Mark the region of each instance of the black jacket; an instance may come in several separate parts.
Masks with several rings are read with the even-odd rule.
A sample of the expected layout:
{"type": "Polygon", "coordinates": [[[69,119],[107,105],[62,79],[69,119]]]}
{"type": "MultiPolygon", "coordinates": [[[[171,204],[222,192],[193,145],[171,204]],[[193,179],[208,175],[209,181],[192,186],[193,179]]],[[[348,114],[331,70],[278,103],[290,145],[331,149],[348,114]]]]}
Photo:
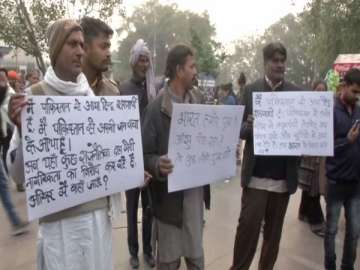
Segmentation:
{"type": "MultiPolygon", "coordinates": [[[[167,178],[160,175],[158,164],[159,157],[168,153],[168,148],[170,127],[172,111],[172,101],[166,85],[165,87],[156,98],[153,102],[148,105],[145,111],[142,128],[142,138],[144,154],[144,165],[146,170],[153,176],[153,178],[149,185],[150,189],[153,214],[158,219],[164,223],[174,225],[180,228],[182,227],[183,217],[183,204],[184,196],[183,191],[180,191],[168,193],[167,178]]],[[[189,91],[190,97],[190,103],[198,103],[198,100],[192,91],[189,91]]]]}
{"type": "MultiPolygon", "coordinates": [[[[243,155],[243,162],[241,172],[241,183],[243,187],[248,186],[252,177],[254,174],[255,167],[259,165],[259,163],[271,167],[271,163],[278,164],[279,162],[284,164],[284,168],[283,172],[279,172],[282,179],[282,173],[287,183],[288,192],[291,194],[295,193],[297,186],[297,181],[298,177],[297,172],[300,159],[298,157],[288,156],[280,156],[275,157],[269,156],[258,156],[254,155],[253,135],[252,128],[249,128],[246,124],[246,120],[249,114],[253,114],[252,92],[265,92],[272,91],[270,87],[266,82],[265,79],[260,79],[245,87],[243,96],[240,101],[241,105],[245,105],[244,120],[240,134],[241,139],[245,140],[246,142],[243,155]]],[[[284,81],[275,91],[300,91],[300,88],[288,82],[284,81]]],[[[266,174],[266,169],[262,171],[266,174]]]]}
{"type": "Polygon", "coordinates": [[[360,108],[356,105],[352,114],[350,115],[341,101],[337,98],[335,101],[334,110],[334,157],[328,157],[326,161],[326,172],[328,178],[337,182],[355,182],[360,180],[360,138],[357,139],[355,143],[351,144],[347,139],[347,135],[356,120],[360,118],[360,108]]]}
{"type": "Polygon", "coordinates": [[[143,115],[145,108],[148,104],[148,99],[145,81],[146,80],[142,81],[137,80],[133,77],[131,79],[120,84],[119,89],[120,95],[124,96],[129,95],[135,95],[138,97],[139,103],[139,109],[141,118],[143,118],[143,115]]]}

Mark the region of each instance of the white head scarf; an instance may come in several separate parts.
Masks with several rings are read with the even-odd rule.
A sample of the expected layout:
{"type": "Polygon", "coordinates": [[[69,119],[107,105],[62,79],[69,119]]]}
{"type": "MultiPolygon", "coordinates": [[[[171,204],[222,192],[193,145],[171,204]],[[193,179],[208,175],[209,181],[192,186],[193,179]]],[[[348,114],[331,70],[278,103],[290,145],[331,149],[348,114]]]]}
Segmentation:
{"type": "Polygon", "coordinates": [[[146,73],[146,83],[148,99],[149,102],[155,99],[156,95],[155,84],[155,79],[152,61],[151,54],[151,53],[143,39],[139,39],[132,48],[130,52],[130,58],[129,62],[132,67],[135,66],[138,60],[141,55],[146,56],[148,57],[149,61],[149,67],[146,73]]]}

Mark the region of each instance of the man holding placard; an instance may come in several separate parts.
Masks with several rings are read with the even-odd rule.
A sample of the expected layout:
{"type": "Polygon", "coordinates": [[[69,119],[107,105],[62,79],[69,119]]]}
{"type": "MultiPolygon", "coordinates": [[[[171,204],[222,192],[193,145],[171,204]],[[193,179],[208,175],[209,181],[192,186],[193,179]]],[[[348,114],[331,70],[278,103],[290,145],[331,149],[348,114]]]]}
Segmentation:
{"type": "Polygon", "coordinates": [[[290,195],[296,192],[298,157],[276,156],[258,156],[254,155],[253,124],[253,92],[292,91],[300,90],[299,88],[284,80],[285,66],[287,55],[286,48],[278,42],[268,44],[264,47],[263,52],[265,75],[263,79],[260,79],[245,88],[243,98],[240,104],[245,105],[244,122],[242,127],[240,138],[246,141],[244,152],[241,179],[243,189],[241,211],[235,241],[233,259],[231,270],[246,270],[250,268],[256,249],[263,220],[265,221],[264,230],[264,237],[259,264],[259,270],[269,270],[273,269],[278,253],[284,219],[290,195]]]}
{"type": "Polygon", "coordinates": [[[151,173],[154,178],[150,185],[154,218],[154,236],[157,242],[157,269],[162,270],[178,269],[181,257],[185,257],[187,269],[204,269],[204,258],[202,241],[203,227],[203,187],[192,188],[184,191],[168,192],[167,182],[168,175],[172,173],[173,167],[172,161],[167,157],[171,117],[174,103],[186,103],[193,104],[198,102],[191,90],[195,77],[197,73],[194,54],[190,48],[184,45],[177,45],[169,53],[166,66],[166,76],[170,79],[154,102],[147,107],[143,123],[143,141],[145,169],[151,173]]]}
{"type": "MultiPolygon", "coordinates": [[[[108,213],[109,205],[108,199],[104,197],[41,218],[39,222],[38,261],[38,269],[75,269],[79,270],[98,269],[108,270],[113,269],[111,238],[111,225],[108,213]]],[[[84,55],[84,37],[82,27],[74,20],[64,19],[55,22],[49,26],[47,34],[51,64],[45,75],[44,80],[28,89],[32,95],[48,95],[57,96],[61,95],[84,96],[94,96],[93,92],[89,85],[86,77],[82,72],[82,62],[84,55]]],[[[10,115],[18,130],[21,131],[20,111],[28,103],[24,96],[19,95],[10,100],[10,115]]],[[[19,133],[13,138],[15,157],[11,170],[14,175],[24,171],[22,162],[23,156],[19,133]]]]}

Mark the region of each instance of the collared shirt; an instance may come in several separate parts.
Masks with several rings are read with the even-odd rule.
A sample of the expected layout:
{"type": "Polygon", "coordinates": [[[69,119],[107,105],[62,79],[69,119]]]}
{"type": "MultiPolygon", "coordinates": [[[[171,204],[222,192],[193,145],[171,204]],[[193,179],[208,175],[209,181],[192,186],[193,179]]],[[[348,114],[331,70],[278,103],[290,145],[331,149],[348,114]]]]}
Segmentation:
{"type": "Polygon", "coordinates": [[[119,95],[119,94],[116,83],[110,80],[101,74],[101,75],[96,78],[91,84],[90,82],[90,86],[96,96],[115,96],[119,95]]]}
{"type": "Polygon", "coordinates": [[[281,81],[274,85],[272,81],[265,75],[265,80],[268,85],[269,85],[272,90],[273,91],[274,91],[278,88],[283,84],[283,81],[281,81]]]}

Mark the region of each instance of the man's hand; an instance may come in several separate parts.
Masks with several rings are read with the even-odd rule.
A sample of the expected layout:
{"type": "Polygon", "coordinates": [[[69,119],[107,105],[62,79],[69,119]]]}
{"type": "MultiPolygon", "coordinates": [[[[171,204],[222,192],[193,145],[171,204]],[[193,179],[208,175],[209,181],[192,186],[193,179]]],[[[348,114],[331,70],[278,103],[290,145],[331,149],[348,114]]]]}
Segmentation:
{"type": "Polygon", "coordinates": [[[239,160],[241,159],[241,149],[242,151],[241,147],[241,143],[238,143],[236,149],[236,159],[239,160]]]}
{"type": "Polygon", "coordinates": [[[159,166],[160,173],[162,176],[166,176],[171,173],[172,173],[173,167],[174,167],[171,161],[167,156],[168,155],[164,155],[159,158],[159,162],[158,166],[159,166]]]}
{"type": "Polygon", "coordinates": [[[140,187],[142,188],[147,186],[150,182],[152,178],[152,175],[146,171],[144,171],[144,184],[140,187]]]}
{"type": "Polygon", "coordinates": [[[253,129],[253,125],[254,119],[253,115],[249,114],[246,121],[246,128],[253,129]]]}
{"type": "Polygon", "coordinates": [[[18,127],[19,131],[21,130],[21,111],[27,104],[27,100],[26,95],[22,94],[14,94],[10,99],[9,103],[9,107],[8,114],[11,121],[18,127]]]}
{"type": "Polygon", "coordinates": [[[359,123],[355,123],[349,131],[347,135],[347,138],[352,145],[358,138],[360,133],[360,125],[359,123]]]}

